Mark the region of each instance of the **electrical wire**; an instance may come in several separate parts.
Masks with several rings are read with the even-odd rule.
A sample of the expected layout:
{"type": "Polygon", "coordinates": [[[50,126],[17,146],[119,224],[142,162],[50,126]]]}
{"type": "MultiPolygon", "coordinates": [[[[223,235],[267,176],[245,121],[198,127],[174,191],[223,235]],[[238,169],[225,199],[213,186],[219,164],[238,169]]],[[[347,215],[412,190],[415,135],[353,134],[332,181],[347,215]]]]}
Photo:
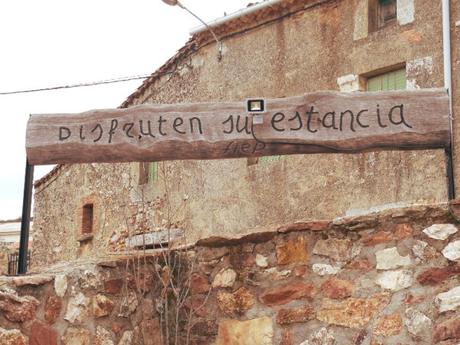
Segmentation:
{"type": "Polygon", "coordinates": [[[50,91],[62,89],[66,89],[83,87],[87,87],[107,84],[118,83],[136,80],[140,80],[149,78],[152,74],[142,74],[144,75],[139,75],[124,77],[103,80],[92,82],[74,84],[58,86],[41,88],[20,90],[3,92],[0,92],[0,96],[3,95],[8,95],[29,93],[46,91],[50,91]]]}

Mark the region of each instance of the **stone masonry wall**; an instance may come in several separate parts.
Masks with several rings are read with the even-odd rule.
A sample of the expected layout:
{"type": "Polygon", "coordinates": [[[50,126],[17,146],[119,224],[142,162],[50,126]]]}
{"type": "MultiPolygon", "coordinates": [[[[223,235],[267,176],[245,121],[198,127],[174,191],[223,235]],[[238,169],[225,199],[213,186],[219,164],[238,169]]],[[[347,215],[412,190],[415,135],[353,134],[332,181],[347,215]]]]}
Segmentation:
{"type": "MultiPolygon", "coordinates": [[[[36,190],[34,210],[36,234],[34,240],[33,265],[45,266],[56,262],[100,255],[111,251],[111,239],[120,238],[139,224],[127,224],[127,220],[137,216],[137,211],[145,206],[148,231],[174,224],[181,227],[191,241],[224,234],[241,235],[299,220],[333,218],[354,210],[389,204],[436,203],[446,199],[445,163],[443,150],[382,152],[347,155],[339,154],[283,156],[249,165],[247,159],[166,162],[168,192],[162,173],[157,180],[138,186],[138,164],[84,164],[67,166],[36,190]],[[81,240],[79,226],[81,202],[91,195],[99,201],[97,230],[92,239],[81,240]]],[[[189,55],[170,64],[165,75],[157,79],[130,101],[129,106],[151,103],[164,103],[240,101],[250,97],[285,97],[321,90],[340,90],[340,80],[351,80],[354,86],[343,89],[354,90],[366,76],[390,68],[406,66],[408,86],[412,88],[443,87],[442,56],[441,1],[406,0],[408,11],[404,19],[375,32],[368,32],[367,17],[367,0],[343,0],[326,2],[256,28],[222,38],[224,48],[222,60],[217,61],[215,44],[191,50],[189,55]]],[[[298,0],[297,3],[313,4],[311,0],[298,0]]]]}
{"type": "MultiPolygon", "coordinates": [[[[456,345],[460,340],[460,240],[459,223],[449,214],[446,205],[389,210],[364,216],[323,221],[296,223],[238,238],[215,237],[204,239],[182,252],[189,261],[190,272],[185,274],[187,291],[180,317],[181,331],[178,335],[178,344],[187,344],[187,330],[190,330],[190,344],[243,345],[364,345],[429,344],[456,345]],[[194,310],[194,316],[189,323],[181,314],[194,310]]],[[[78,345],[95,345],[164,344],[165,298],[173,299],[178,290],[164,287],[174,269],[162,263],[165,251],[145,253],[143,257],[135,256],[62,264],[29,276],[0,278],[0,345],[46,344],[78,345]]]]}

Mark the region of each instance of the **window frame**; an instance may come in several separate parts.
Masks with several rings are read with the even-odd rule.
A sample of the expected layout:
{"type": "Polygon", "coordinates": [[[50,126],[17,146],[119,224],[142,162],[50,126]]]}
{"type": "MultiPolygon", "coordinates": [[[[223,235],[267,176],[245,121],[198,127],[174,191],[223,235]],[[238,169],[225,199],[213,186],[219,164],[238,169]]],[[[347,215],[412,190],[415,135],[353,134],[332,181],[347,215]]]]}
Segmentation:
{"type": "Polygon", "coordinates": [[[365,91],[368,92],[386,91],[399,90],[403,90],[407,89],[407,77],[406,66],[404,62],[403,64],[399,64],[388,67],[375,71],[369,73],[361,76],[365,78],[365,91]],[[387,76],[394,75],[399,72],[404,73],[404,87],[397,87],[396,82],[398,81],[394,80],[395,87],[389,88],[381,88],[373,90],[369,90],[369,81],[377,78],[387,76]]]}
{"type": "Polygon", "coordinates": [[[81,234],[83,235],[90,235],[94,233],[94,203],[85,203],[82,207],[82,211],[81,234]]]}
{"type": "Polygon", "coordinates": [[[397,22],[397,0],[368,0],[368,30],[371,34],[371,32],[375,32],[384,28],[392,25],[397,22]],[[386,19],[382,16],[385,10],[385,6],[394,6],[394,11],[393,9],[394,14],[390,18],[386,19]],[[382,4],[382,1],[388,1],[390,4],[382,4]]]}

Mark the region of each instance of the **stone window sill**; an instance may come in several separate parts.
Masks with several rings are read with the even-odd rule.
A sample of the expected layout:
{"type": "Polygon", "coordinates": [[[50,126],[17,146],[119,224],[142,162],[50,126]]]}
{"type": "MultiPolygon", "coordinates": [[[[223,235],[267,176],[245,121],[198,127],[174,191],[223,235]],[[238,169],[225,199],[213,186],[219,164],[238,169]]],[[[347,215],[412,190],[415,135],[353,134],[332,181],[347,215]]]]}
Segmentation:
{"type": "Polygon", "coordinates": [[[77,239],[77,241],[81,243],[84,242],[92,240],[94,236],[92,235],[94,234],[84,234],[80,235],[77,239]]]}

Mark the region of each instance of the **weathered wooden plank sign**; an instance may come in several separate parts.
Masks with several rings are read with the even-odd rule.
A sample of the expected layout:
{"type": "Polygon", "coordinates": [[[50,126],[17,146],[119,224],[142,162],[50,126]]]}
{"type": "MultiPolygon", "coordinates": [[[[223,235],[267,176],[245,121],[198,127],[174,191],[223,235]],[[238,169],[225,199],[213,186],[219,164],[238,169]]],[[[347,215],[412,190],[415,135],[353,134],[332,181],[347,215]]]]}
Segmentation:
{"type": "Polygon", "coordinates": [[[144,105],[123,109],[95,110],[78,114],[61,114],[31,115],[27,128],[26,149],[29,162],[34,165],[62,163],[152,161],[194,159],[215,159],[283,154],[340,152],[349,153],[374,150],[394,150],[444,148],[450,145],[448,96],[444,89],[430,90],[350,93],[328,92],[317,92],[294,97],[266,100],[266,112],[257,116],[246,112],[246,102],[157,105],[144,105]]]}

